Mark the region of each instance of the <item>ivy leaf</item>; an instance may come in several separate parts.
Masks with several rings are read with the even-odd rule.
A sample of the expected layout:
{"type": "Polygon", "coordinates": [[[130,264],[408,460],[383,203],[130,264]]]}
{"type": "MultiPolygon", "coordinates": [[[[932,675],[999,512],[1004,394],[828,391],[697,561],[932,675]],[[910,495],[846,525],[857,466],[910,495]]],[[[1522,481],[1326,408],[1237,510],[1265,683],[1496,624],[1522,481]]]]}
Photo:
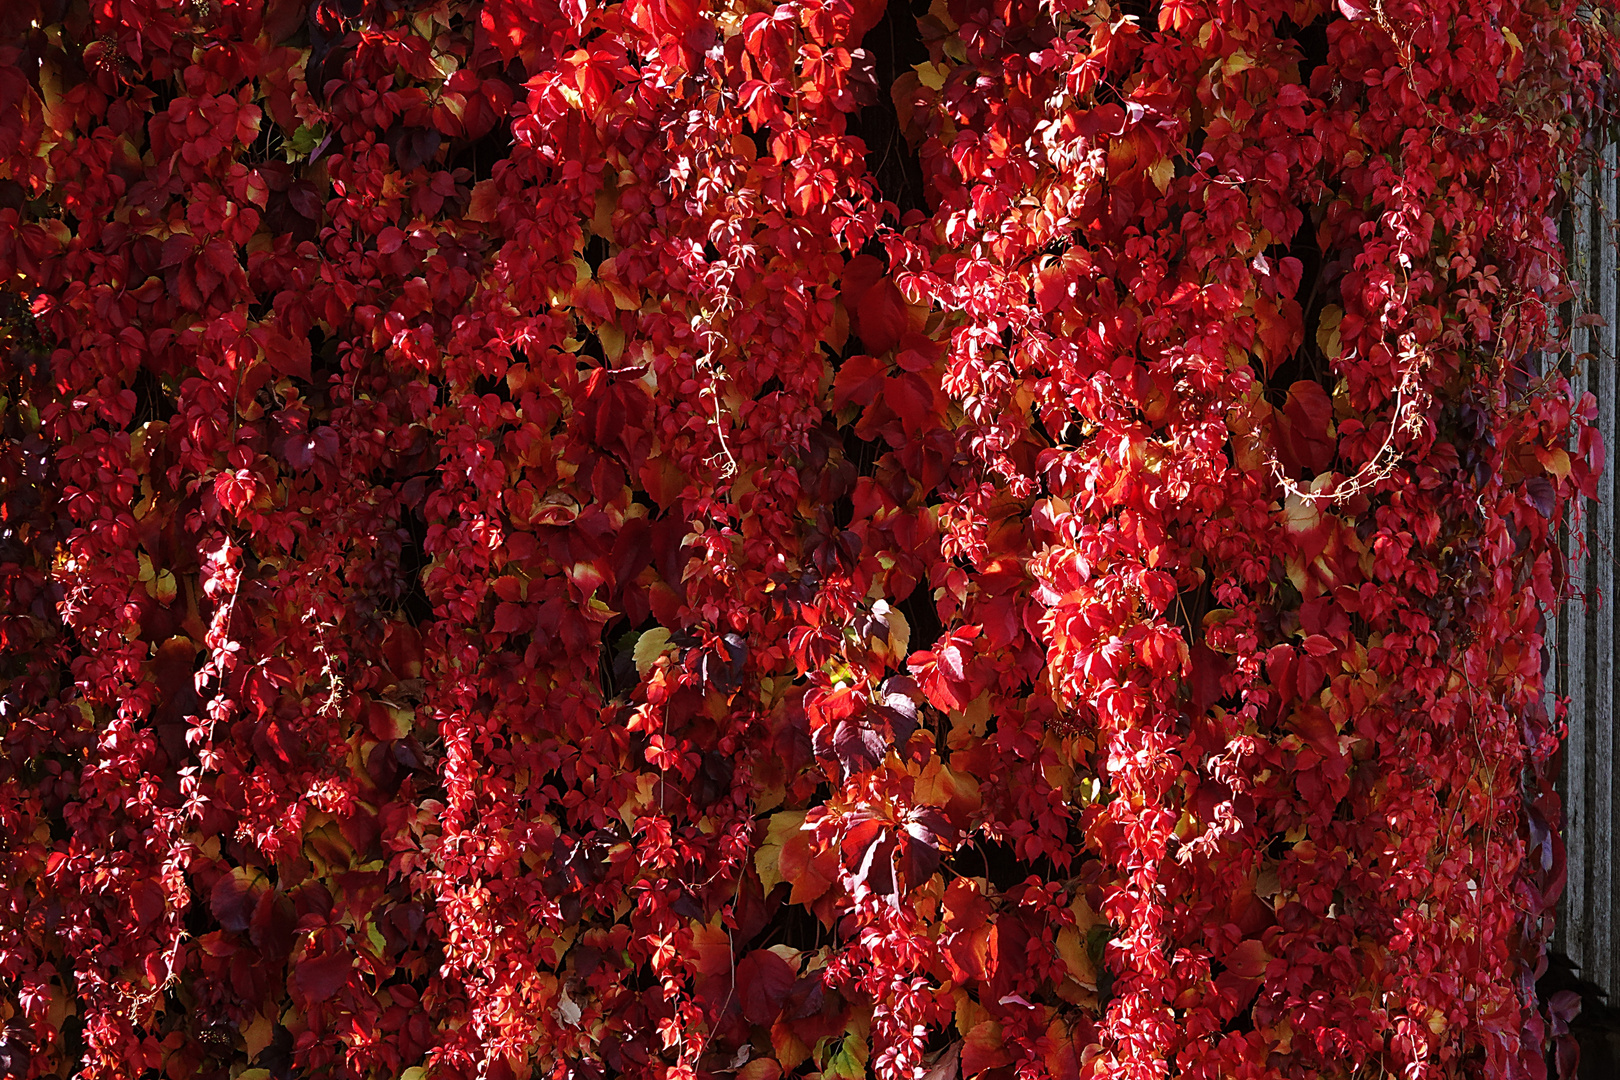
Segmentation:
{"type": "Polygon", "coordinates": [[[776,884],[786,879],[782,873],[780,864],[783,847],[791,839],[799,835],[800,828],[806,818],[803,811],[783,811],[771,816],[766,829],[766,836],[755,852],[755,867],[764,891],[768,895],[776,884]]]}
{"type": "Polygon", "coordinates": [[[1544,476],[1532,476],[1525,481],[1525,491],[1531,505],[1545,518],[1551,518],[1557,502],[1556,491],[1551,482],[1544,476]]]}
{"type": "Polygon", "coordinates": [[[961,1039],[953,1042],[935,1057],[922,1080],[956,1080],[959,1075],[960,1058],[963,1045],[961,1039]]]}
{"type": "Polygon", "coordinates": [[[670,630],[664,627],[652,627],[640,635],[636,640],[632,655],[637,673],[644,679],[652,669],[656,661],[667,649],[670,637],[670,630]]]}
{"type": "Polygon", "coordinates": [[[908,886],[915,888],[927,881],[939,867],[945,850],[953,845],[954,828],[942,812],[932,807],[921,807],[908,811],[901,833],[900,872],[908,886]]]}
{"type": "Polygon", "coordinates": [[[1310,380],[1300,380],[1291,385],[1283,407],[1285,438],[1285,462],[1295,471],[1303,469],[1315,474],[1325,471],[1331,464],[1336,453],[1336,440],[1333,433],[1333,408],[1331,400],[1319,384],[1310,380]]]}
{"type": "MultiPolygon", "coordinates": [[[[838,721],[832,739],[832,751],[844,768],[846,776],[876,768],[887,752],[887,744],[882,734],[874,728],[854,717],[838,721]]],[[[825,725],[818,733],[827,729],[825,725]]]]}
{"type": "Polygon", "coordinates": [[[844,865],[857,892],[866,891],[885,897],[896,894],[892,856],[897,842],[887,823],[865,811],[846,816],[844,831],[840,841],[844,865]]]}
{"type": "Polygon", "coordinates": [[[331,999],[347,984],[354,970],[351,958],[346,952],[331,952],[317,957],[305,957],[295,965],[291,979],[293,990],[306,1002],[321,1002],[331,999]]]}
{"type": "Polygon", "coordinates": [[[738,963],[736,980],[744,1017],[751,1023],[769,1026],[778,1016],[797,978],[797,973],[791,965],[777,953],[767,949],[759,949],[751,952],[738,963]]]}
{"type": "Polygon", "coordinates": [[[965,1078],[972,1078],[992,1069],[1007,1065],[1010,1060],[1000,1024],[992,1020],[984,1020],[973,1027],[967,1034],[963,1042],[960,1059],[961,1074],[965,1078]]]}
{"type": "Polygon", "coordinates": [[[239,866],[222,875],[210,890],[209,909],[224,929],[240,934],[248,931],[260,895],[268,886],[265,876],[255,869],[239,866]]]}
{"type": "Polygon", "coordinates": [[[398,168],[403,172],[413,172],[432,161],[440,148],[442,137],[439,131],[429,128],[397,125],[390,129],[385,138],[398,168]]]}

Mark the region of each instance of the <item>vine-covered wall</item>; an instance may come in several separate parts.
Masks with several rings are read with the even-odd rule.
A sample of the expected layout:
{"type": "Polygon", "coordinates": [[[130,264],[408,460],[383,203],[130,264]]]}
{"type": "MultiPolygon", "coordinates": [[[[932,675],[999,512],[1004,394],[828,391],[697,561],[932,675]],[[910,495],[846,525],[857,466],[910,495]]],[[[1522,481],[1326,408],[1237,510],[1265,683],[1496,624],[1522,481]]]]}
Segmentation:
{"type": "Polygon", "coordinates": [[[1562,882],[1553,760],[1563,719],[1544,705],[1542,610],[1570,591],[1558,530],[1573,499],[1597,494],[1597,404],[1541,356],[1571,349],[1559,222],[1616,59],[1610,6],[1536,0],[935,0],[315,0],[41,0],[0,5],[0,276],[6,353],[0,427],[0,1072],[32,1076],[712,1078],[1539,1077],[1570,1062],[1566,999],[1544,1009],[1533,990],[1562,882]]]}

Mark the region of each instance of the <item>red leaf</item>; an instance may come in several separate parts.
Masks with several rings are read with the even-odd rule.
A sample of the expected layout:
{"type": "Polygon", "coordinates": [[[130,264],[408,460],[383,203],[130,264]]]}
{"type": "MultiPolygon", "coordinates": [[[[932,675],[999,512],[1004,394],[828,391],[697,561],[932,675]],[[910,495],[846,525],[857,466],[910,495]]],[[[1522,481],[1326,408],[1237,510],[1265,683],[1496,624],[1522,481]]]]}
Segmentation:
{"type": "MultiPolygon", "coordinates": [[[[887,745],[881,733],[855,719],[846,719],[838,723],[832,737],[832,750],[848,775],[876,768],[885,756],[887,745]]],[[[818,738],[828,728],[824,726],[817,731],[818,738]]]]}
{"type": "Polygon", "coordinates": [[[1183,31],[1192,25],[1202,14],[1194,0],[1163,0],[1160,7],[1158,21],[1161,30],[1183,31]]]}
{"type": "Polygon", "coordinates": [[[923,372],[934,366],[940,358],[941,348],[938,342],[924,334],[913,331],[907,331],[900,342],[901,350],[896,358],[896,363],[904,370],[910,372],[923,372]]]}
{"type": "Polygon", "coordinates": [[[871,255],[855,255],[845,266],[841,284],[841,299],[851,320],[852,329],[859,335],[859,306],[861,298],[884,275],[884,265],[882,261],[871,255]]]}
{"type": "Polygon", "coordinates": [[[873,354],[882,354],[894,349],[908,330],[908,310],[898,289],[890,279],[885,278],[877,282],[862,295],[858,304],[858,333],[864,346],[873,354]]]}
{"type": "Polygon", "coordinates": [[[750,953],[741,960],[737,967],[736,985],[741,998],[743,1015],[751,1023],[768,1025],[776,1019],[793,986],[797,974],[791,965],[779,955],[767,949],[760,949],[750,953]]]}
{"type": "Polygon", "coordinates": [[[1338,746],[1338,731],[1327,713],[1313,704],[1307,704],[1296,710],[1287,725],[1309,746],[1327,759],[1337,759],[1341,752],[1338,746]]]}
{"type": "Polygon", "coordinates": [[[524,624],[524,613],[525,605],[514,603],[502,602],[497,605],[494,615],[493,628],[496,632],[505,633],[517,632],[524,624]]]}
{"type": "Polygon", "coordinates": [[[1317,382],[1302,379],[1291,386],[1282,411],[1285,418],[1284,463],[1295,470],[1302,468],[1319,474],[1330,466],[1336,453],[1336,439],[1332,430],[1333,406],[1330,398],[1317,382]]]}
{"type": "Polygon", "coordinates": [[[1250,939],[1239,944],[1221,960],[1229,971],[1242,979],[1258,979],[1264,976],[1270,957],[1259,940],[1250,939]]]}
{"type": "Polygon", "coordinates": [[[265,879],[258,872],[242,867],[237,867],[219,878],[211,890],[209,904],[210,910],[222,927],[234,933],[247,932],[260,893],[265,889],[265,879]]]}
{"type": "Polygon", "coordinates": [[[1230,670],[1230,662],[1200,642],[1190,649],[1190,684],[1192,709],[1199,714],[1205,713],[1224,696],[1222,680],[1230,670]]]}
{"type": "Polygon", "coordinates": [[[140,881],[133,886],[130,899],[138,928],[143,930],[149,927],[160,918],[166,908],[162,889],[153,881],[140,881]]]}
{"type": "Polygon", "coordinates": [[[929,427],[934,405],[933,391],[917,374],[907,373],[900,376],[885,378],[884,383],[884,402],[899,416],[906,435],[914,436],[929,427]]]}
{"type": "Polygon", "coordinates": [[[292,989],[308,1002],[326,1001],[336,995],[348,982],[353,970],[351,958],[347,953],[329,953],[319,957],[302,959],[295,967],[292,977],[292,989]]]}
{"type": "Polygon", "coordinates": [[[955,1080],[959,1075],[959,1066],[962,1043],[958,1041],[953,1043],[938,1056],[922,1080],[955,1080]]]}
{"type": "Polygon", "coordinates": [[[403,172],[411,172],[431,162],[437,154],[443,138],[439,131],[429,128],[409,127],[399,127],[389,133],[386,140],[393,154],[397,167],[403,172]]]}
{"type": "Polygon", "coordinates": [[[939,867],[947,841],[943,838],[954,834],[954,830],[943,814],[934,808],[929,807],[911,812],[902,832],[901,841],[900,871],[908,887],[917,887],[929,879],[939,867]]]}
{"type": "Polygon", "coordinates": [[[269,0],[263,19],[262,28],[266,38],[272,43],[278,44],[291,36],[303,25],[308,7],[302,0],[269,0]]]}
{"type": "MultiPolygon", "coordinates": [[[[261,340],[266,359],[274,371],[281,375],[294,377],[306,381],[311,380],[311,347],[307,338],[291,338],[274,328],[266,328],[261,340]]],[[[307,463],[299,467],[307,467],[307,463]]]]}
{"type": "Polygon", "coordinates": [[[963,1076],[970,1078],[987,1070],[1008,1064],[1010,1060],[1000,1024],[990,1020],[984,1020],[974,1026],[964,1041],[960,1063],[963,1076]]]}
{"type": "Polygon", "coordinates": [[[1086,112],[1077,118],[1076,126],[1080,133],[1090,139],[1095,139],[1100,136],[1115,136],[1124,132],[1127,121],[1127,114],[1120,105],[1111,102],[1086,112]]]}
{"type": "Polygon", "coordinates": [[[870,405],[884,388],[887,365],[869,355],[857,354],[842,361],[834,379],[833,412],[841,411],[846,405],[853,404],[863,407],[870,405]]]}
{"type": "Polygon", "coordinates": [[[165,268],[182,265],[196,249],[196,241],[191,235],[180,233],[168,237],[162,245],[159,266],[165,268]]]}

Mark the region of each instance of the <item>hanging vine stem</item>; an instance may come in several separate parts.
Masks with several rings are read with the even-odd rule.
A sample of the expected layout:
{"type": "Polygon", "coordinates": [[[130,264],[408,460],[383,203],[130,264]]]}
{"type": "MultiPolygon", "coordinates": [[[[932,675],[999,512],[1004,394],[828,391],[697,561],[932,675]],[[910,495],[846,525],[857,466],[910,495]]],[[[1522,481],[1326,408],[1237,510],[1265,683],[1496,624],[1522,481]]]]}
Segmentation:
{"type": "MultiPolygon", "coordinates": [[[[1313,504],[1325,502],[1338,503],[1375,487],[1391,475],[1397,460],[1393,443],[1398,430],[1414,437],[1422,431],[1421,411],[1418,407],[1426,396],[1421,390],[1420,377],[1430,367],[1430,357],[1427,351],[1419,346],[1414,332],[1409,330],[1399,336],[1400,381],[1396,385],[1395,406],[1384,441],[1375,454],[1352,476],[1321,491],[1313,491],[1301,487],[1284,472],[1274,450],[1266,449],[1264,461],[1274,478],[1286,493],[1313,504]]],[[[1405,252],[1403,236],[1395,252],[1396,263],[1408,270],[1398,303],[1391,298],[1388,305],[1389,309],[1408,310],[1411,290],[1411,257],[1405,252]]]]}
{"type": "MultiPolygon", "coordinates": [[[[337,671],[329,641],[329,631],[337,629],[336,624],[329,620],[323,620],[315,624],[319,637],[314,649],[323,663],[321,675],[327,686],[326,699],[319,711],[320,716],[329,717],[340,708],[339,702],[346,692],[342,674],[337,671]]],[[[306,612],[306,621],[312,621],[315,617],[315,611],[306,612]]]]}
{"type": "Polygon", "coordinates": [[[718,388],[725,380],[724,370],[715,359],[715,351],[726,343],[725,337],[712,326],[717,316],[730,314],[733,302],[730,294],[723,294],[717,310],[712,313],[706,310],[699,313],[700,322],[694,322],[693,327],[704,347],[704,352],[695,362],[696,369],[708,375],[710,381],[699,390],[699,396],[710,398],[714,409],[713,427],[722,452],[705,459],[705,464],[719,465],[722,479],[730,479],[739,473],[739,467],[726,438],[721,398],[718,388]]]}
{"type": "Polygon", "coordinates": [[[1383,442],[1372,458],[1352,476],[1321,491],[1308,490],[1287,476],[1274,450],[1266,450],[1264,462],[1286,494],[1314,503],[1329,502],[1338,503],[1372,489],[1391,475],[1397,460],[1393,444],[1398,431],[1413,437],[1422,431],[1421,411],[1416,407],[1423,397],[1417,380],[1428,367],[1428,354],[1417,346],[1412,334],[1402,335],[1400,353],[1402,378],[1396,389],[1394,410],[1383,442]]]}
{"type": "Polygon", "coordinates": [[[137,1020],[137,1014],[143,1013],[180,981],[180,970],[177,964],[181,948],[192,935],[182,926],[175,931],[175,935],[162,958],[164,977],[161,981],[154,981],[149,989],[138,993],[123,989],[119,994],[128,1009],[132,1021],[137,1020]]]}

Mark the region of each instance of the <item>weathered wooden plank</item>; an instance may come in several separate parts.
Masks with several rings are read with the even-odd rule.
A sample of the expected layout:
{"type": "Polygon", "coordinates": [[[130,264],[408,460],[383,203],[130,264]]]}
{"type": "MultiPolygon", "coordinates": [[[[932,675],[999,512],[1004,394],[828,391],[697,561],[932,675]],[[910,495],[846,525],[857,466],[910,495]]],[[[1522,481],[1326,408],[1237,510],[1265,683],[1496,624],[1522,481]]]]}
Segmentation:
{"type": "Polygon", "coordinates": [[[1579,309],[1602,316],[1607,325],[1573,333],[1570,373],[1574,392],[1591,391],[1598,403],[1597,425],[1605,441],[1606,459],[1598,499],[1588,500],[1568,522],[1569,581],[1574,600],[1557,612],[1553,637],[1555,685],[1571,704],[1562,785],[1569,875],[1556,943],[1584,978],[1620,996],[1620,907],[1616,894],[1620,877],[1620,764],[1615,760],[1614,713],[1620,690],[1620,665],[1616,664],[1617,535],[1620,470],[1615,468],[1615,452],[1620,440],[1620,371],[1616,348],[1620,317],[1620,236],[1614,226],[1620,195],[1616,180],[1617,150],[1612,144],[1604,150],[1600,166],[1591,173],[1590,192],[1575,199],[1566,234],[1573,260],[1571,271],[1583,286],[1579,309]]]}
{"type": "MultiPolygon", "coordinates": [[[[1587,968],[1595,975],[1602,973],[1606,985],[1615,969],[1615,934],[1612,926],[1616,837],[1613,711],[1615,696],[1614,556],[1616,479],[1611,469],[1591,513],[1588,554],[1590,602],[1594,617],[1588,632],[1590,724],[1589,754],[1591,863],[1587,899],[1588,945],[1587,968]]],[[[1616,442],[1616,416],[1620,401],[1616,380],[1617,273],[1614,215],[1620,203],[1616,196],[1616,148],[1612,142],[1604,150],[1597,209],[1594,302],[1607,323],[1596,330],[1597,345],[1588,380],[1599,404],[1598,426],[1608,447],[1616,442]]]]}
{"type": "MultiPolygon", "coordinates": [[[[1586,627],[1589,614],[1582,599],[1586,593],[1585,506],[1571,507],[1565,533],[1569,593],[1575,601],[1563,603],[1555,613],[1553,679],[1557,694],[1569,701],[1568,730],[1560,787],[1564,806],[1564,837],[1569,875],[1558,915],[1556,945],[1579,970],[1586,967],[1584,928],[1588,923],[1586,869],[1591,863],[1584,853],[1589,828],[1585,766],[1590,754],[1586,729],[1586,627]]],[[[1576,191],[1564,229],[1571,261],[1570,272],[1580,286],[1576,299],[1565,312],[1570,324],[1591,307],[1594,201],[1584,188],[1576,191]]],[[[1578,395],[1587,389],[1587,364],[1580,358],[1590,350],[1592,334],[1585,327],[1571,329],[1571,355],[1563,359],[1573,393],[1578,395]]]]}

